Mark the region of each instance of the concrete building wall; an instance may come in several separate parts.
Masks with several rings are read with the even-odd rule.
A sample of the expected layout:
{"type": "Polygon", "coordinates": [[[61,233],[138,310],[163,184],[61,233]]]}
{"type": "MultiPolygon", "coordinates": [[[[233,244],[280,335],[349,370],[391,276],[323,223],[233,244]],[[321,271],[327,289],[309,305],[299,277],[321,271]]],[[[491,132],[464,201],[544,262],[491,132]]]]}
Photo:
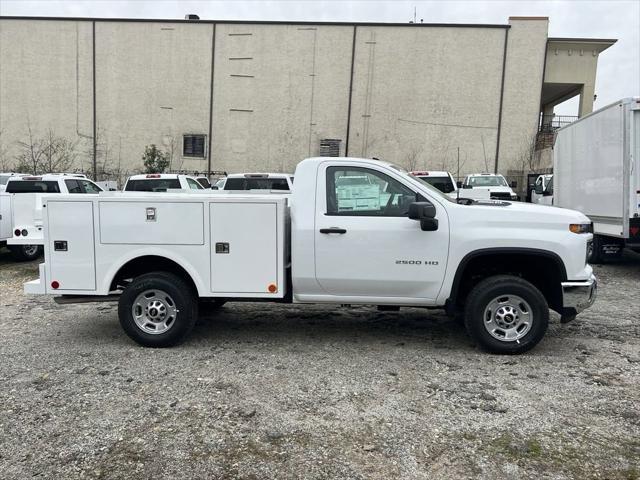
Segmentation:
{"type": "Polygon", "coordinates": [[[45,21],[1,20],[0,25],[0,131],[1,149],[7,162],[15,158],[22,149],[18,142],[29,143],[29,129],[35,140],[46,135],[50,131],[55,135],[76,143],[79,151],[76,164],[89,167],[88,154],[92,144],[92,102],[91,23],[72,21],[49,22],[45,21]]]}
{"type": "Polygon", "coordinates": [[[498,170],[503,172],[522,169],[523,158],[534,148],[541,105],[541,88],[543,79],[548,26],[548,18],[525,18],[511,17],[505,68],[504,89],[498,170]]]}
{"type": "Polygon", "coordinates": [[[172,168],[202,170],[206,168],[206,158],[182,158],[182,134],[208,134],[209,125],[212,25],[205,24],[96,22],[96,117],[99,152],[97,156],[100,168],[103,164],[107,173],[120,169],[131,170],[142,167],[141,157],[147,144],[155,144],[169,152],[173,151],[172,168]]]}
{"type": "Polygon", "coordinates": [[[411,169],[435,169],[456,170],[458,146],[463,170],[485,170],[485,159],[489,168],[493,167],[496,145],[505,28],[447,28],[357,27],[349,153],[358,156],[372,156],[388,160],[411,169]]]}
{"type": "MultiPolygon", "coordinates": [[[[97,170],[111,177],[141,170],[144,147],[152,143],[171,153],[173,170],[293,171],[300,158],[318,155],[321,138],[341,139],[341,155],[381,157],[412,169],[447,169],[455,172],[458,147],[462,174],[493,169],[498,155],[498,171],[505,172],[519,168],[522,156],[534,138],[539,119],[548,25],[547,18],[510,18],[510,25],[441,25],[311,24],[210,22],[86,20],[33,20],[4,18],[0,22],[0,152],[13,159],[19,150],[18,142],[27,140],[29,125],[35,135],[43,135],[49,129],[78,143],[77,168],[92,173],[94,96],[93,69],[95,65],[95,99],[97,170]],[[207,149],[201,158],[182,156],[183,134],[205,134],[207,149]],[[95,28],[95,62],[93,38],[95,28]]],[[[548,76],[556,75],[551,58],[548,76]]],[[[586,68],[595,69],[595,59],[586,68]]]]}
{"type": "Polygon", "coordinates": [[[215,170],[238,171],[293,171],[300,159],[319,154],[319,139],[326,138],[346,139],[347,120],[353,28],[343,26],[221,24],[216,26],[214,90],[212,133],[212,164],[215,170]]]}

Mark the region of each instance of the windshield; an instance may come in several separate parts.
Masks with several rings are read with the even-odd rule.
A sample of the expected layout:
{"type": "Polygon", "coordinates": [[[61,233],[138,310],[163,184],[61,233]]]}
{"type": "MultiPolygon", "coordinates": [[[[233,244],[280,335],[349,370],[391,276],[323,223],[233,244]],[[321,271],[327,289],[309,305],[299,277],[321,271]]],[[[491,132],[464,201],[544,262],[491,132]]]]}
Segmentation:
{"type": "Polygon", "coordinates": [[[227,178],[227,179],[224,185],[224,190],[256,190],[260,189],[269,190],[283,190],[288,191],[289,187],[286,178],[227,178]]]}
{"type": "Polygon", "coordinates": [[[455,191],[455,186],[450,177],[446,176],[415,176],[420,180],[436,188],[440,191],[444,193],[450,193],[455,191]]]}
{"type": "Polygon", "coordinates": [[[488,175],[484,176],[477,176],[469,177],[467,184],[473,187],[508,186],[505,179],[501,176],[488,175]]]}
{"type": "Polygon", "coordinates": [[[12,178],[9,176],[0,176],[0,185],[4,185],[8,182],[9,178],[12,178]]]}

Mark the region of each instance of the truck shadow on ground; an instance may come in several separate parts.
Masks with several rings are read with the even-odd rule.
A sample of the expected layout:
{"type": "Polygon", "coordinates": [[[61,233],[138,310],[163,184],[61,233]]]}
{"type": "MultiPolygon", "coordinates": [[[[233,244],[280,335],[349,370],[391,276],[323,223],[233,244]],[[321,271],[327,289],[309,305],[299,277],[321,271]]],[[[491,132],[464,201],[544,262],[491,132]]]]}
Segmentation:
{"type": "Polygon", "coordinates": [[[302,307],[278,307],[277,311],[269,312],[270,306],[257,304],[247,305],[230,303],[215,311],[202,313],[192,335],[200,341],[263,341],[311,343],[392,343],[404,345],[410,343],[428,344],[435,348],[468,348],[471,344],[463,327],[446,317],[443,312],[409,308],[393,313],[379,312],[373,307],[360,307],[349,309],[327,307],[323,309],[316,306],[302,307]]]}

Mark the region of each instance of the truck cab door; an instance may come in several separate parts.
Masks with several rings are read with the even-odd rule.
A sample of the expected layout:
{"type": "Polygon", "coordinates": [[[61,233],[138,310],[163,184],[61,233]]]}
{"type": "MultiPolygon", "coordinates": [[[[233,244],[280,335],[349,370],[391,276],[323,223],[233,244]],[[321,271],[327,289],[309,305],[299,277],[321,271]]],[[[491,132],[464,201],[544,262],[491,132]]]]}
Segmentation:
{"type": "Polygon", "coordinates": [[[323,162],[319,167],[316,189],[316,214],[314,238],[316,280],[324,293],[336,297],[347,303],[366,302],[370,296],[373,302],[392,303],[429,304],[435,301],[442,285],[445,273],[449,246],[449,229],[448,218],[442,204],[419,193],[412,183],[403,181],[401,174],[379,165],[363,167],[343,162],[323,162]],[[437,210],[438,229],[434,231],[421,231],[420,222],[408,218],[409,205],[416,201],[432,202],[437,210]]]}

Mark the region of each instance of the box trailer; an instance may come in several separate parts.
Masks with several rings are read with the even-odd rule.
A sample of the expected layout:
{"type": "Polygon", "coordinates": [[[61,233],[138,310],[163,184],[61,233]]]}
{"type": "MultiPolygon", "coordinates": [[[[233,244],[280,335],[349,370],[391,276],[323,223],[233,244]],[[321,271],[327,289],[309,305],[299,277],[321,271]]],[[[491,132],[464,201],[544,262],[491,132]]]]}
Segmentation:
{"type": "Polygon", "coordinates": [[[580,211],[593,221],[594,238],[591,262],[599,262],[621,255],[624,246],[640,252],[640,98],[625,98],[583,117],[575,122],[558,130],[553,152],[554,160],[554,205],[580,211]]]}

